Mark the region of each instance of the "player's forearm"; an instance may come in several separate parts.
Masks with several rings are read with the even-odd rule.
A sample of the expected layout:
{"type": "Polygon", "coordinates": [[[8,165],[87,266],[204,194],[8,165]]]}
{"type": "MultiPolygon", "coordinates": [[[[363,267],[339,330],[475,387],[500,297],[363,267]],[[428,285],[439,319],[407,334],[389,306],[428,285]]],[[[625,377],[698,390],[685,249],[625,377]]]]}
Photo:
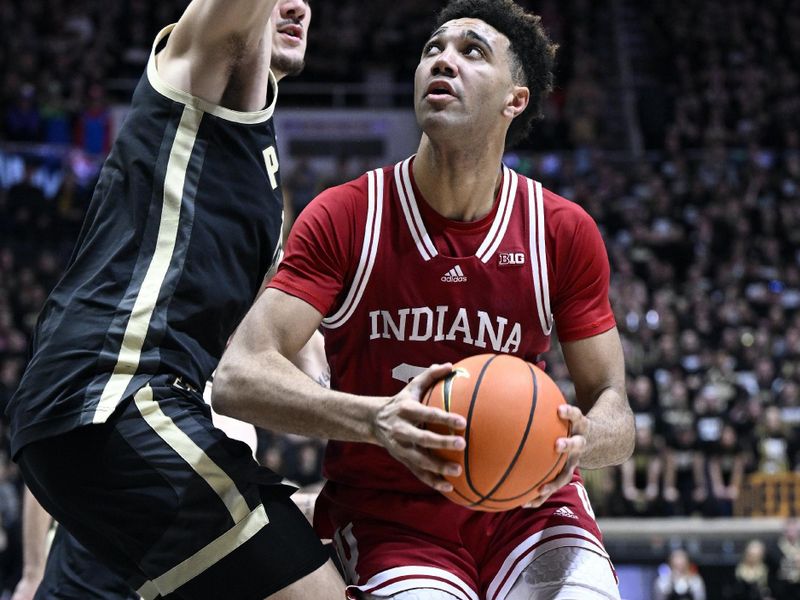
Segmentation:
{"type": "Polygon", "coordinates": [[[212,400],[213,408],[221,414],[252,423],[263,428],[322,438],[364,442],[375,442],[373,427],[376,413],[381,404],[379,399],[343,393],[331,390],[310,379],[288,360],[274,349],[251,356],[241,354],[223,357],[215,376],[212,400]]]}
{"type": "Polygon", "coordinates": [[[635,443],[635,431],[633,414],[624,396],[618,391],[612,388],[607,388],[600,395],[587,415],[588,421],[588,429],[585,435],[587,443],[586,450],[581,459],[581,467],[589,469],[601,468],[622,463],[632,455],[635,443]]]}

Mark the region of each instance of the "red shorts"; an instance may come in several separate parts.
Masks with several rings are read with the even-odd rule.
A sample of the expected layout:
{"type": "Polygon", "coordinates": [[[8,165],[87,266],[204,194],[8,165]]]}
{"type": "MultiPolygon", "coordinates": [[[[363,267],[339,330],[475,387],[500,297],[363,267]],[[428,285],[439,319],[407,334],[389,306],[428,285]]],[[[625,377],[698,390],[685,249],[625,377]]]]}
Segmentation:
{"type": "Polygon", "coordinates": [[[385,596],[416,588],[431,588],[443,590],[462,600],[503,600],[520,574],[535,558],[555,548],[569,546],[586,548],[608,559],[585,489],[577,475],[573,482],[555,493],[539,509],[519,509],[496,513],[475,511],[456,505],[440,495],[414,495],[395,492],[352,488],[329,483],[320,495],[315,512],[315,524],[320,535],[332,538],[347,575],[349,589],[385,596]]]}

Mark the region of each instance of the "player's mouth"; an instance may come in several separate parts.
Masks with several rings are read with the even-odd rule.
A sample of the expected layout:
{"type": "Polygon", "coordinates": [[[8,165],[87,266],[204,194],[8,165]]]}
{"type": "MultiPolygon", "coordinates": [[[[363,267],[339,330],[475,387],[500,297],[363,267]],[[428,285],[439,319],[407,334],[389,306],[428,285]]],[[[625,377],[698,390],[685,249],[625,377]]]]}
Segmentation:
{"type": "Polygon", "coordinates": [[[277,30],[282,37],[291,43],[298,44],[302,42],[303,36],[303,29],[301,26],[294,23],[288,23],[278,27],[277,30]]]}
{"type": "Polygon", "coordinates": [[[454,88],[448,81],[444,80],[433,80],[426,89],[425,97],[431,101],[440,101],[457,98],[454,88]]]}

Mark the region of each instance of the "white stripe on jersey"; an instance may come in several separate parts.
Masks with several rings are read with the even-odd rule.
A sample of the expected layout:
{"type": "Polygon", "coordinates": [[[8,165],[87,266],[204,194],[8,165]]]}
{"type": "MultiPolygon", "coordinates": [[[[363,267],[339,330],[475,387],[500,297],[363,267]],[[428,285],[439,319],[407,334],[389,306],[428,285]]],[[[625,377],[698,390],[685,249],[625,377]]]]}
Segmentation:
{"type": "Polygon", "coordinates": [[[139,366],[141,354],[152,316],[172,259],[178,235],[180,218],[188,167],[204,112],[186,105],[183,112],[169,155],[165,176],[161,214],[155,250],[134,302],[121,344],[114,370],[103,390],[93,417],[93,423],[104,423],[118,404],[139,366]]]}
{"type": "MultiPolygon", "coordinates": [[[[395,181],[402,210],[409,230],[422,257],[426,262],[439,254],[430,237],[423,222],[410,178],[410,171],[411,157],[402,162],[395,165],[395,181]]],[[[518,175],[507,167],[502,164],[503,180],[497,213],[487,234],[475,254],[482,262],[487,263],[492,257],[502,241],[512,216],[518,184],[518,175]]]]}
{"type": "Polygon", "coordinates": [[[422,220],[410,180],[409,169],[411,158],[395,165],[395,182],[403,213],[412,236],[419,251],[424,260],[428,261],[438,253],[429,236],[422,220]]]}
{"type": "Polygon", "coordinates": [[[229,475],[214,462],[161,408],[158,402],[154,401],[152,388],[147,384],[134,397],[134,401],[142,417],[158,436],[176,452],[208,485],[219,497],[228,510],[234,524],[231,528],[191,556],[158,577],[145,583],[137,593],[144,598],[154,598],[159,595],[166,596],[196,577],[227,556],[255,535],[270,522],[262,503],[252,510],[229,475]]]}
{"type": "Polygon", "coordinates": [[[608,559],[609,557],[602,544],[592,533],[581,527],[563,525],[547,528],[529,537],[512,551],[506,559],[487,590],[486,600],[503,600],[519,575],[532,560],[549,550],[564,546],[583,547],[593,551],[608,559]]]}
{"type": "Polygon", "coordinates": [[[535,296],[540,325],[545,336],[549,336],[552,330],[553,321],[550,309],[549,288],[544,230],[544,218],[543,197],[541,184],[528,178],[527,182],[528,188],[529,214],[530,221],[529,230],[530,243],[529,248],[535,296]]]}
{"type": "Polygon", "coordinates": [[[345,300],[340,309],[331,317],[323,319],[323,325],[327,328],[337,328],[341,326],[351,317],[362,297],[373,269],[378,247],[382,218],[384,190],[384,176],[382,168],[368,173],[368,212],[364,240],[357,270],[349,291],[345,300]]]}
{"type": "Polygon", "coordinates": [[[481,246],[475,254],[482,262],[487,263],[494,254],[504,237],[513,211],[518,184],[518,175],[503,164],[504,181],[497,215],[486,238],[481,246]]]}

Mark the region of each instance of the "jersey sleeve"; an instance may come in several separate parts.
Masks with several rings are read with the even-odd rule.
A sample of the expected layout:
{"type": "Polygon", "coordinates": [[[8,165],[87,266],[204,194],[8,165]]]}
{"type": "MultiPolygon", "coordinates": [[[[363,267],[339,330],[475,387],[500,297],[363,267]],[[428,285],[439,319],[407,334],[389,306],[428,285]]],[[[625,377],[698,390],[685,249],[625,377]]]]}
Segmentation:
{"type": "Polygon", "coordinates": [[[301,299],[310,304],[325,317],[337,304],[346,282],[351,275],[355,245],[359,242],[355,239],[359,220],[358,202],[360,185],[359,180],[324,191],[312,201],[300,215],[294,224],[288,237],[283,258],[275,275],[266,287],[277,289],[301,299]]]}
{"type": "Polygon", "coordinates": [[[616,325],[609,299],[610,268],[605,245],[597,226],[591,217],[576,205],[572,205],[567,219],[559,219],[555,233],[555,286],[552,309],[559,338],[563,343],[592,337],[608,330],[616,325]]]}

